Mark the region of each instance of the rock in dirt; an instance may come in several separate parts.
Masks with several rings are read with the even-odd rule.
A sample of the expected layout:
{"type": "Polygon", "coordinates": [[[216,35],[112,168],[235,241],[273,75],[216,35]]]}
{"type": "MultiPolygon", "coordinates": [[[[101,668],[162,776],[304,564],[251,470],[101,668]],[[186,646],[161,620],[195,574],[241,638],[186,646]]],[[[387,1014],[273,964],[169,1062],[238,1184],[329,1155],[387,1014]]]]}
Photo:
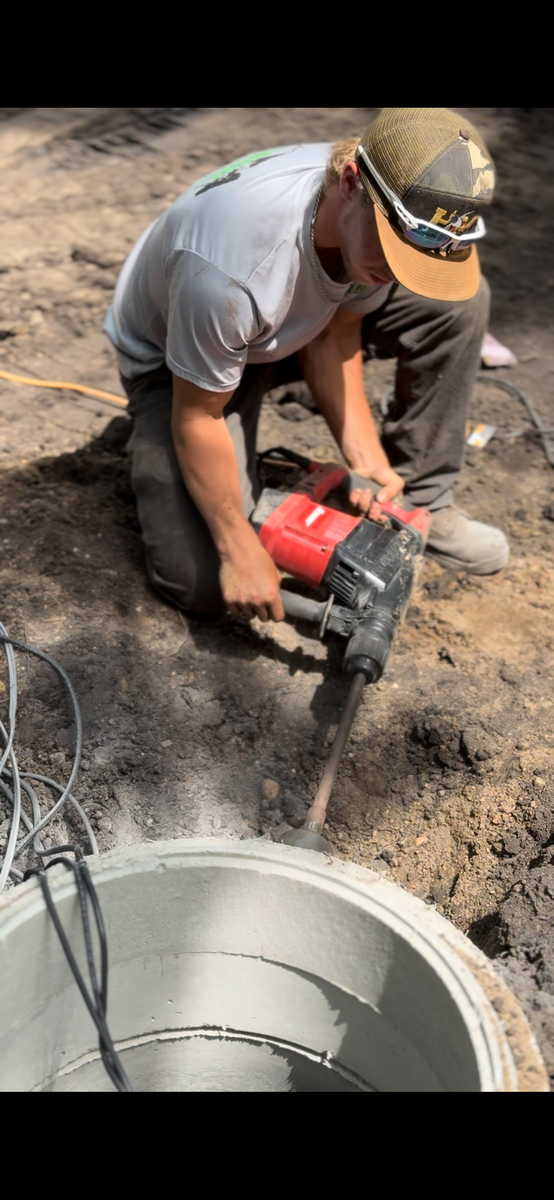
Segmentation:
{"type": "Polygon", "coordinates": [[[273,802],[278,800],[280,793],[280,786],[278,782],[272,779],[265,779],[262,784],[262,799],[268,802],[273,802]]]}
{"type": "Polygon", "coordinates": [[[515,687],[520,687],[523,679],[521,672],[515,668],[509,667],[502,667],[499,673],[501,679],[515,687]]]}
{"type": "Polygon", "coordinates": [[[103,766],[112,761],[117,751],[117,743],[109,743],[107,744],[98,746],[94,749],[92,757],[95,766],[103,766]]]}
{"type": "Polygon", "coordinates": [[[290,791],[285,794],[284,801],[284,809],[286,818],[293,827],[300,827],[304,821],[307,808],[307,804],[303,797],[296,793],[290,791]]]}
{"type": "Polygon", "coordinates": [[[478,763],[487,761],[495,756],[498,752],[498,746],[494,739],[488,735],[479,727],[475,727],[464,730],[462,736],[462,746],[465,752],[472,761],[478,763]]]}
{"type": "Polygon", "coordinates": [[[200,711],[199,716],[200,724],[204,727],[211,729],[216,729],[223,724],[224,718],[224,711],[221,705],[216,702],[206,704],[200,711]]]}
{"type": "Polygon", "coordinates": [[[282,418],[292,422],[297,422],[307,420],[310,416],[309,411],[301,405],[295,402],[293,402],[282,408],[279,414],[282,418]]]}
{"type": "Polygon", "coordinates": [[[82,244],[73,247],[71,254],[72,260],[76,262],[84,262],[98,266],[101,270],[106,270],[122,265],[125,259],[125,253],[119,248],[111,250],[90,245],[82,244]]]}

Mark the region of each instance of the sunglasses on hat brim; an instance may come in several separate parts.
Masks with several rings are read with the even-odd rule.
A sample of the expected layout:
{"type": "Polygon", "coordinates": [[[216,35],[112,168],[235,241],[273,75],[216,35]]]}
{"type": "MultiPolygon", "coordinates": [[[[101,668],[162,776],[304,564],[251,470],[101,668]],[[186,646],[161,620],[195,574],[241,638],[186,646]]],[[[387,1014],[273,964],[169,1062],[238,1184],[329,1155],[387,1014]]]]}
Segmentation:
{"type": "Polygon", "coordinates": [[[357,153],[361,158],[364,165],[381,191],[392,205],[399,222],[402,234],[409,242],[423,249],[455,253],[466,249],[474,242],[485,236],[486,230],[483,218],[479,216],[471,233],[458,235],[451,231],[439,227],[435,224],[417,218],[407,210],[400,199],[388,186],[369,158],[363,147],[360,143],[357,148],[357,153]]]}

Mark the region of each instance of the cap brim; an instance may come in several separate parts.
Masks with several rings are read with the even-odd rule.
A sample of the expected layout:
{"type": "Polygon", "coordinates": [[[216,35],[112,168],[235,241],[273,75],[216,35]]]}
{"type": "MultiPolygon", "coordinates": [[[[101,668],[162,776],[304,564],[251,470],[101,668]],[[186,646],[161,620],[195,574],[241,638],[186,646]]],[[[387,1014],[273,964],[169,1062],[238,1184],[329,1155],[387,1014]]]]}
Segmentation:
{"type": "Polygon", "coordinates": [[[415,294],[432,299],[450,301],[462,301],[472,298],[478,291],[480,279],[480,265],[476,245],[472,246],[468,255],[450,257],[444,258],[411,245],[397,232],[375,203],[375,212],[382,249],[388,264],[397,281],[415,294]]]}

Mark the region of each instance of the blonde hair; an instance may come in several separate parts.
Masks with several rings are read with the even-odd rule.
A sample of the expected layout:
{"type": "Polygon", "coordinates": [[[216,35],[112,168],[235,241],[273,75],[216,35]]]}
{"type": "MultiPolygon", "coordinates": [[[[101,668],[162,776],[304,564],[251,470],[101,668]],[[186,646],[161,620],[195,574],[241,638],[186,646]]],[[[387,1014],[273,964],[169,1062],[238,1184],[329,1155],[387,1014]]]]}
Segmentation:
{"type": "Polygon", "coordinates": [[[328,191],[334,184],[338,182],[344,167],[348,162],[355,159],[357,146],[360,142],[360,137],[356,137],[342,142],[336,143],[332,146],[330,156],[327,165],[324,183],[324,190],[328,191]]]}

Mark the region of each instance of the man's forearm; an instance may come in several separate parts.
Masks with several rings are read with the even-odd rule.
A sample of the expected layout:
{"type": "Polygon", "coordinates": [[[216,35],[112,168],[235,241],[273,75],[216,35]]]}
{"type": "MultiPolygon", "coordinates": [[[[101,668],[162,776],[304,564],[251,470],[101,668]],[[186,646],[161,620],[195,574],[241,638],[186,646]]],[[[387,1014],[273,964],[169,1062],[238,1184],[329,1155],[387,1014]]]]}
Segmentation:
{"type": "Polygon", "coordinates": [[[388,459],[380,443],[379,436],[366,397],[363,384],[360,327],[354,325],[338,336],[327,330],[301,351],[299,355],[304,375],[320,411],[324,417],[350,466],[361,469],[388,465],[388,459]]]}
{"type": "Polygon", "coordinates": [[[172,432],[176,453],[186,487],[208,526],[221,560],[219,579],[223,600],[231,613],[251,619],[255,616],[263,621],[284,619],[284,612],[280,592],[280,573],[243,513],[240,479],[234,447],[223,414],[233,394],[208,392],[174,375],[173,388],[172,432]]]}
{"type": "Polygon", "coordinates": [[[173,436],[176,453],[186,486],[209,528],[222,561],[226,561],[238,552],[241,545],[249,543],[256,535],[243,514],[240,481],[233,443],[223,418],[215,419],[209,414],[194,420],[183,421],[173,418],[173,436]]]}

